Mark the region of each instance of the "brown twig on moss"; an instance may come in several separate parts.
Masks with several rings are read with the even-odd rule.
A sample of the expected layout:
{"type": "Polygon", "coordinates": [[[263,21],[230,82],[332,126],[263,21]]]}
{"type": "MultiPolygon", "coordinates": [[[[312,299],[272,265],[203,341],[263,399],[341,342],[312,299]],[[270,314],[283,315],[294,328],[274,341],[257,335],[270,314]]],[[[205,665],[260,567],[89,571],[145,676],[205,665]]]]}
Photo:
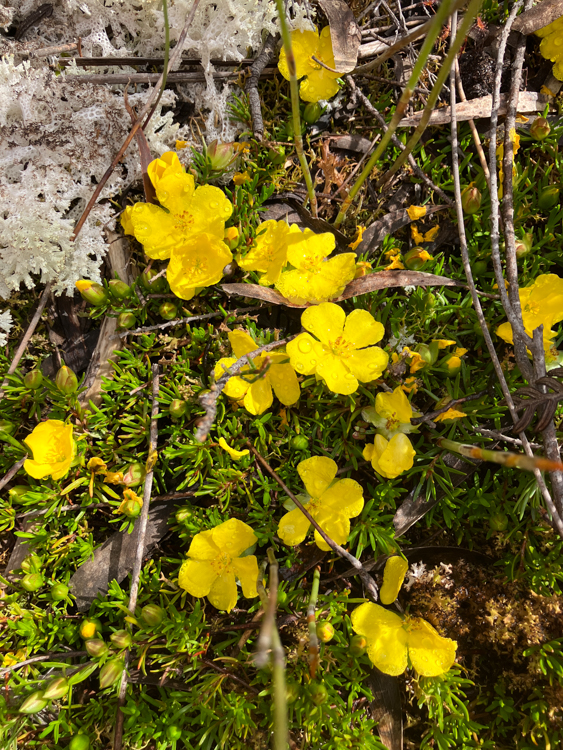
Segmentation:
{"type": "Polygon", "coordinates": [[[262,141],[264,130],[260,97],[258,93],[258,84],[262,73],[275,51],[276,37],[269,33],[261,50],[250,67],[250,75],[245,85],[245,91],[247,95],[252,119],[253,132],[255,137],[258,141],[262,141]]]}
{"type": "Polygon", "coordinates": [[[349,552],[339,545],[321,528],[317,522],[294,494],[281,479],[277,473],[255,448],[249,440],[248,442],[249,448],[259,462],[268,472],[305,516],[309,522],[333,551],[352,565],[361,579],[370,597],[373,601],[377,601],[378,597],[378,588],[373,579],[367,572],[361,562],[349,552]]]}

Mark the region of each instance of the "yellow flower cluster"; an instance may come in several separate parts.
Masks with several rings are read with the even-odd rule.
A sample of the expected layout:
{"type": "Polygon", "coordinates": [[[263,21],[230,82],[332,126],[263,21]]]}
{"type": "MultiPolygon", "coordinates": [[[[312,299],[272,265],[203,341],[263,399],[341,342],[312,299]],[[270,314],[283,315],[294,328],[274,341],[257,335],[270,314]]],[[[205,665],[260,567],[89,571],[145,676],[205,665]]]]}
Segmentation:
{"type": "Polygon", "coordinates": [[[362,411],[363,419],[375,425],[378,431],[373,444],[367,444],[362,454],[366,460],[370,461],[374,470],[383,476],[391,479],[412,468],[415,451],[405,433],[414,432],[417,428],[411,425],[410,421],[413,415],[413,411],[402,387],[398,387],[391,393],[380,393],[376,395],[375,407],[368,407],[362,411]]]}
{"type": "MultiPolygon", "coordinates": [[[[300,96],[304,101],[313,102],[330,99],[338,93],[339,87],[337,80],[341,74],[334,70],[335,64],[330,31],[330,27],[324,27],[319,35],[318,30],[292,31],[291,36],[291,43],[296,66],[296,79],[304,78],[300,85],[300,96]]],[[[281,49],[278,66],[283,77],[290,81],[290,76],[284,47],[281,49]]]]}
{"type": "Polygon", "coordinates": [[[139,202],[124,211],[121,221],[125,233],[134,235],[142,245],[149,258],[161,260],[170,259],[167,271],[167,279],[174,294],[183,299],[190,300],[198,290],[216,283],[222,278],[224,268],[232,259],[232,252],[224,242],[225,222],[231,217],[233,206],[220,188],[208,185],[195,187],[194,177],[186,173],[175,152],[169,151],[148,165],[148,175],[155,189],[160,205],[139,202]]]}
{"type": "Polygon", "coordinates": [[[543,39],[540,45],[540,51],[543,57],[554,62],[553,75],[559,80],[563,80],[563,16],[546,26],[535,33],[543,39]]]}

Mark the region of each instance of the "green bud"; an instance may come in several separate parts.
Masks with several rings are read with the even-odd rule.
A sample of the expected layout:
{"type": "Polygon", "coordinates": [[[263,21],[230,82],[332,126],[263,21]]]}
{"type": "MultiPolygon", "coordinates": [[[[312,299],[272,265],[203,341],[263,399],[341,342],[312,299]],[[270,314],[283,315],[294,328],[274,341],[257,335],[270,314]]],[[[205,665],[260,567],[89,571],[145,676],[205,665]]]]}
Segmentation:
{"type": "Polygon", "coordinates": [[[548,210],[554,207],[559,201],[559,197],[560,191],[559,187],[555,185],[551,185],[544,189],[541,193],[539,197],[538,202],[539,207],[543,210],[548,210]]]}
{"type": "Polygon", "coordinates": [[[129,329],[133,328],[136,324],[136,319],[133,313],[121,313],[117,319],[117,329],[129,329]]]}
{"type": "Polygon", "coordinates": [[[550,134],[551,130],[550,126],[547,120],[543,117],[537,117],[534,121],[530,127],[530,135],[535,139],[539,141],[543,140],[550,134]]]}
{"type": "Polygon", "coordinates": [[[176,521],[179,523],[183,523],[191,518],[193,514],[193,511],[191,507],[185,507],[178,510],[175,515],[176,521]]]}
{"type": "Polygon", "coordinates": [[[49,682],[46,688],[43,692],[43,697],[47,700],[54,700],[64,696],[68,692],[69,688],[68,680],[64,677],[60,677],[49,682]]]}
{"type": "Polygon", "coordinates": [[[328,696],[328,692],[324,684],[320,683],[316,681],[312,681],[309,685],[309,693],[313,701],[316,705],[320,705],[325,702],[328,696]]]}
{"type": "Polygon", "coordinates": [[[58,583],[51,588],[51,596],[54,601],[60,601],[66,599],[68,595],[69,591],[69,587],[62,583],[58,583]]]}
{"type": "Polygon", "coordinates": [[[463,209],[466,214],[475,214],[480,209],[482,198],[481,192],[475,187],[468,187],[463,191],[461,199],[463,209]]]}
{"type": "Polygon", "coordinates": [[[429,260],[433,260],[433,257],[425,250],[421,247],[414,247],[404,255],[404,262],[406,267],[410,270],[420,270],[429,260]]]}
{"type": "Polygon", "coordinates": [[[365,652],[367,647],[367,640],[364,636],[356,635],[351,638],[349,647],[349,651],[353,656],[358,657],[362,656],[365,652]]]}
{"type": "Polygon", "coordinates": [[[433,343],[429,345],[423,344],[419,344],[416,348],[416,352],[419,353],[424,362],[428,365],[433,365],[437,361],[438,355],[438,344],[433,343]]]}
{"type": "Polygon", "coordinates": [[[55,383],[57,387],[63,394],[68,395],[75,393],[78,387],[78,380],[76,375],[70,368],[65,365],[63,365],[58,371],[55,377],[55,383]]]}
{"type": "Polygon", "coordinates": [[[0,432],[3,432],[11,436],[15,431],[16,427],[15,424],[8,420],[4,419],[0,419],[0,432]]]}
{"type": "Polygon", "coordinates": [[[497,532],[504,531],[507,529],[509,523],[509,519],[507,515],[503,512],[499,512],[489,517],[489,525],[492,530],[497,532]]]}
{"type": "Polygon", "coordinates": [[[22,562],[21,567],[24,572],[29,573],[36,573],[41,571],[42,567],[42,559],[35,554],[31,554],[25,558],[22,562]]]}
{"type": "Polygon", "coordinates": [[[128,298],[131,293],[131,289],[129,285],[122,281],[118,279],[114,279],[109,281],[109,285],[110,291],[113,297],[119,300],[124,300],[128,298]]]}
{"type": "Polygon", "coordinates": [[[141,616],[145,623],[150,627],[154,627],[160,624],[164,620],[165,616],[165,612],[162,608],[158,606],[153,604],[149,604],[142,608],[141,612],[141,616]]]}
{"type": "Polygon", "coordinates": [[[311,102],[306,105],[303,112],[303,119],[306,123],[310,124],[314,124],[319,119],[325,109],[317,102],[311,102]]]}
{"type": "Polygon", "coordinates": [[[91,746],[89,737],[85,734],[79,734],[74,736],[69,744],[68,749],[71,750],[89,750],[91,746]]]}
{"type": "Polygon", "coordinates": [[[108,649],[106,645],[102,639],[92,638],[85,641],[85,647],[89,655],[96,658],[100,658],[107,653],[108,649]]]}
{"type": "Polygon", "coordinates": [[[291,441],[291,447],[296,450],[307,450],[309,446],[309,439],[304,435],[299,434],[293,437],[291,441]]]}
{"type": "Polygon", "coordinates": [[[30,491],[30,487],[26,485],[17,485],[9,490],[9,496],[12,502],[18,502],[22,496],[26,493],[30,491]]]}
{"type": "Polygon", "coordinates": [[[159,309],[159,313],[161,317],[168,321],[173,320],[177,317],[177,313],[178,309],[174,303],[170,302],[165,302],[160,305],[159,309]]]}
{"type": "Polygon", "coordinates": [[[146,471],[144,466],[140,463],[136,462],[129,465],[123,475],[123,481],[127,487],[134,487],[140,485],[144,480],[146,476],[146,471]]]}
{"type": "Polygon", "coordinates": [[[79,632],[82,638],[86,640],[93,638],[97,635],[96,634],[101,632],[102,628],[100,620],[96,618],[85,618],[82,622],[79,628],[79,632]]]}
{"type": "Polygon", "coordinates": [[[156,294],[165,293],[167,290],[167,282],[162,276],[152,283],[150,283],[153,278],[158,275],[158,272],[151,269],[147,269],[140,275],[140,283],[144,290],[152,294],[156,294]]]}
{"type": "Polygon", "coordinates": [[[93,672],[97,670],[98,666],[97,662],[92,662],[85,665],[72,674],[68,679],[69,686],[73,686],[82,682],[88,678],[93,672]]]}
{"type": "Polygon", "coordinates": [[[119,658],[115,658],[110,660],[104,665],[100,671],[99,680],[101,689],[104,689],[114,684],[122,675],[124,668],[124,660],[119,658]]]}
{"type": "Polygon", "coordinates": [[[166,730],[166,735],[169,740],[173,742],[179,740],[183,733],[181,728],[175,725],[169,725],[166,730]]]}
{"type": "Polygon", "coordinates": [[[37,691],[28,696],[19,709],[20,713],[29,714],[33,714],[38,712],[45,708],[49,701],[43,697],[43,691],[37,691]]]}
{"type": "Polygon", "coordinates": [[[39,573],[30,573],[23,577],[23,578],[20,582],[23,589],[29,592],[34,592],[41,588],[44,584],[43,576],[39,573]]]}
{"type": "Polygon", "coordinates": [[[169,412],[171,416],[175,418],[179,418],[183,416],[186,412],[188,408],[188,403],[184,400],[178,399],[174,399],[170,404],[169,408],[169,412]]]}
{"type": "Polygon", "coordinates": [[[107,302],[108,298],[106,291],[102,285],[88,280],[78,280],[75,284],[82,297],[87,301],[94,306],[102,306],[107,302]]]}
{"type": "Polygon", "coordinates": [[[114,643],[117,648],[124,649],[129,648],[132,644],[133,640],[130,632],[126,630],[118,630],[110,635],[110,640],[114,643]]]}
{"type": "Polygon", "coordinates": [[[516,239],[515,244],[516,254],[518,258],[523,258],[530,253],[533,247],[533,233],[525,233],[523,239],[516,239]]]}
{"type": "Polygon", "coordinates": [[[214,171],[221,172],[229,168],[234,162],[238,156],[238,152],[235,152],[235,147],[233,143],[219,143],[218,140],[214,140],[205,150],[207,156],[214,171]]]}
{"type": "Polygon", "coordinates": [[[472,269],[473,275],[476,279],[481,276],[488,271],[488,263],[484,260],[479,260],[472,263],[472,269]]]}
{"type": "Polygon", "coordinates": [[[240,243],[241,236],[237,226],[231,226],[225,230],[225,232],[223,240],[228,247],[232,251],[236,249],[240,243]]]}
{"type": "Polygon", "coordinates": [[[424,305],[426,308],[431,308],[435,307],[436,303],[436,297],[432,292],[428,292],[424,297],[423,299],[424,305]]]}
{"type": "Polygon", "coordinates": [[[301,686],[296,682],[291,681],[286,683],[286,701],[288,705],[293,704],[299,697],[301,690],[301,686]]]}
{"type": "Polygon", "coordinates": [[[280,146],[273,147],[268,150],[268,157],[271,163],[275,166],[281,166],[285,162],[286,154],[285,147],[280,145],[280,146]]]}
{"type": "Polygon", "coordinates": [[[43,380],[43,376],[40,370],[36,369],[30,371],[24,376],[23,381],[25,387],[31,390],[36,390],[42,386],[43,380]]]}
{"type": "Polygon", "coordinates": [[[132,498],[128,498],[123,500],[120,505],[118,510],[122,513],[129,518],[136,518],[141,513],[142,506],[137,500],[132,498]]]}
{"type": "Polygon", "coordinates": [[[334,628],[330,622],[326,621],[319,621],[316,626],[316,631],[317,637],[320,641],[324,643],[328,643],[333,638],[335,633],[334,628]]]}

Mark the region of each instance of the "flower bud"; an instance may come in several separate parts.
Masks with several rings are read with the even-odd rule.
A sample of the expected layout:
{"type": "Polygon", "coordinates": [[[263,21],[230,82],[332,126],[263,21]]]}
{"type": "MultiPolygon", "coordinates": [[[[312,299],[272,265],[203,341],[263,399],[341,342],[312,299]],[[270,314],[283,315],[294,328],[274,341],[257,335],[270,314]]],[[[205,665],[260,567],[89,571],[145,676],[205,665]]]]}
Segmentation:
{"type": "Polygon", "coordinates": [[[550,126],[547,120],[543,117],[537,117],[534,121],[530,127],[530,135],[535,139],[539,141],[543,140],[550,134],[551,130],[550,126]]]}
{"type": "Polygon", "coordinates": [[[225,230],[224,239],[224,243],[228,246],[231,251],[235,250],[238,246],[240,242],[240,232],[236,226],[231,226],[225,230]]]}
{"type": "Polygon", "coordinates": [[[14,433],[16,428],[15,424],[8,420],[4,419],[0,419],[0,431],[10,435],[14,433]]]}
{"type": "Polygon", "coordinates": [[[543,210],[548,210],[554,207],[558,203],[560,191],[559,187],[555,185],[552,185],[545,188],[541,193],[538,199],[538,203],[539,207],[543,210]]]}
{"type": "Polygon", "coordinates": [[[69,687],[68,680],[64,677],[60,677],[49,682],[46,688],[43,692],[43,698],[50,701],[60,698],[68,692],[69,687]]]}
{"type": "Polygon", "coordinates": [[[235,145],[232,143],[221,144],[215,139],[206,149],[206,154],[214,171],[220,172],[226,170],[236,160],[237,156],[235,152],[235,145]]]}
{"type": "Polygon", "coordinates": [[[43,697],[43,691],[36,691],[29,696],[28,696],[19,709],[20,713],[29,714],[33,714],[38,712],[45,708],[49,701],[43,697]]]}
{"type": "Polygon", "coordinates": [[[80,626],[79,631],[82,638],[86,640],[88,639],[95,638],[93,637],[102,630],[100,621],[96,618],[85,618],[80,626]]]}
{"type": "Polygon", "coordinates": [[[285,162],[286,154],[285,147],[280,145],[280,146],[273,147],[268,150],[268,157],[271,163],[275,166],[280,166],[285,162]]]}
{"type": "Polygon", "coordinates": [[[117,319],[117,329],[130,329],[134,327],[136,323],[136,317],[131,313],[121,313],[117,319]]]}
{"type": "Polygon", "coordinates": [[[410,270],[418,270],[422,268],[428,260],[432,260],[433,258],[428,252],[421,247],[414,247],[404,255],[404,262],[406,267],[410,270]]]}
{"type": "Polygon", "coordinates": [[[92,638],[85,641],[85,646],[86,650],[91,657],[99,658],[107,653],[108,648],[102,639],[92,638]]]}
{"type": "Polygon", "coordinates": [[[16,502],[17,503],[20,499],[26,492],[30,491],[30,487],[26,485],[17,485],[10,489],[8,493],[12,503],[16,502]]]}
{"type": "Polygon", "coordinates": [[[129,285],[122,281],[118,279],[114,279],[109,281],[109,285],[110,291],[113,297],[119,300],[123,300],[129,297],[131,293],[131,289],[129,285]]]}
{"type": "Polygon", "coordinates": [[[498,532],[506,530],[508,526],[509,520],[508,516],[504,512],[499,512],[492,515],[489,519],[489,525],[492,530],[498,532]]]}
{"type": "Polygon", "coordinates": [[[25,558],[22,562],[21,567],[24,572],[29,573],[36,573],[41,571],[42,565],[42,559],[33,553],[25,558]]]}
{"type": "Polygon", "coordinates": [[[475,187],[469,187],[463,191],[461,199],[463,209],[466,214],[475,214],[480,209],[482,198],[481,192],[475,187]]]}
{"type": "Polygon", "coordinates": [[[316,681],[312,681],[309,685],[309,691],[311,698],[316,705],[320,705],[325,702],[328,696],[328,692],[324,684],[320,683],[316,681]]]}
{"type": "Polygon", "coordinates": [[[128,487],[136,487],[144,481],[146,474],[145,467],[140,463],[136,462],[129,465],[123,476],[123,483],[128,487]]]}
{"type": "Polygon", "coordinates": [[[311,102],[305,106],[303,113],[303,119],[306,123],[310,124],[314,124],[319,119],[325,109],[317,102],[311,102]]]}
{"type": "Polygon", "coordinates": [[[174,303],[170,302],[165,302],[160,305],[159,309],[159,313],[161,317],[168,321],[173,320],[177,317],[177,313],[178,309],[174,303]]]}
{"type": "Polygon", "coordinates": [[[132,644],[133,640],[130,632],[126,630],[118,630],[110,635],[110,640],[114,643],[117,648],[124,649],[129,648],[132,644]]]}
{"type": "Polygon", "coordinates": [[[43,376],[40,370],[35,369],[30,371],[24,376],[23,381],[25,387],[31,390],[36,390],[40,388],[43,382],[43,376]]]}
{"type": "Polygon", "coordinates": [[[165,293],[167,290],[167,281],[162,277],[160,277],[153,282],[154,277],[158,275],[158,272],[151,269],[146,269],[139,278],[140,283],[144,290],[150,293],[155,294],[165,293]]]}
{"type": "Polygon", "coordinates": [[[172,742],[179,740],[182,736],[183,732],[180,726],[174,725],[169,725],[166,730],[166,735],[168,739],[172,742]]]}
{"type": "Polygon", "coordinates": [[[125,489],[124,492],[122,501],[116,512],[121,513],[130,518],[135,518],[140,514],[143,504],[143,499],[137,495],[130,489],[125,489]]]}
{"type": "Polygon", "coordinates": [[[461,368],[462,362],[461,358],[455,354],[449,354],[442,360],[440,364],[445,366],[448,376],[452,376],[457,374],[461,368]]]}
{"type": "Polygon", "coordinates": [[[330,622],[326,621],[322,621],[317,623],[316,630],[317,637],[320,641],[324,643],[328,643],[333,638],[335,633],[334,628],[330,622]]]}
{"type": "Polygon", "coordinates": [[[533,233],[525,233],[523,239],[516,239],[515,246],[516,254],[518,258],[523,258],[531,252],[533,245],[533,233]]]}
{"type": "Polygon", "coordinates": [[[88,280],[79,280],[74,284],[84,299],[94,306],[99,306],[103,305],[107,302],[108,298],[106,291],[102,285],[88,280]]]}
{"type": "Polygon", "coordinates": [[[350,639],[349,651],[353,656],[357,657],[361,656],[365,653],[367,646],[367,639],[363,636],[359,635],[355,635],[350,639]]]}
{"type": "Polygon", "coordinates": [[[433,343],[429,345],[424,344],[420,344],[416,347],[416,351],[427,365],[433,365],[437,361],[438,355],[438,346],[435,342],[431,342],[433,343]]]}
{"type": "Polygon", "coordinates": [[[472,263],[472,269],[473,275],[476,279],[481,276],[488,271],[488,263],[484,260],[478,260],[472,263]]]}
{"type": "Polygon", "coordinates": [[[30,573],[23,577],[20,583],[23,589],[29,592],[34,592],[41,588],[44,584],[43,576],[39,573],[30,573]]]}
{"type": "Polygon", "coordinates": [[[90,750],[91,745],[88,735],[84,734],[79,734],[74,736],[68,746],[68,750],[90,750]]]}
{"type": "Polygon", "coordinates": [[[288,705],[293,704],[299,697],[301,690],[299,683],[293,682],[286,682],[286,701],[288,705]]]}
{"type": "Polygon", "coordinates": [[[174,418],[180,418],[186,413],[188,406],[187,401],[179,399],[175,399],[170,402],[169,411],[170,415],[174,418]]]}
{"type": "Polygon", "coordinates": [[[309,439],[304,435],[297,435],[292,438],[291,443],[291,447],[296,450],[307,450],[309,446],[309,439]]]}
{"type": "Polygon", "coordinates": [[[55,383],[57,387],[63,394],[68,395],[75,393],[78,387],[78,382],[76,374],[71,369],[64,364],[58,371],[55,377],[55,383]]]}
{"type": "Polygon", "coordinates": [[[68,595],[69,591],[69,587],[62,583],[58,583],[51,588],[51,598],[55,601],[60,601],[65,599],[68,595]]]}
{"type": "Polygon", "coordinates": [[[104,665],[100,671],[99,680],[101,689],[104,689],[114,684],[122,675],[124,668],[124,663],[123,659],[115,658],[110,660],[104,665]]]}
{"type": "Polygon", "coordinates": [[[183,523],[191,518],[193,514],[193,511],[191,507],[185,507],[180,509],[175,513],[175,518],[178,523],[183,523]]]}
{"type": "Polygon", "coordinates": [[[165,612],[162,608],[158,606],[153,604],[149,604],[142,608],[141,612],[141,616],[145,623],[150,627],[154,627],[158,625],[162,622],[165,617],[165,612]]]}

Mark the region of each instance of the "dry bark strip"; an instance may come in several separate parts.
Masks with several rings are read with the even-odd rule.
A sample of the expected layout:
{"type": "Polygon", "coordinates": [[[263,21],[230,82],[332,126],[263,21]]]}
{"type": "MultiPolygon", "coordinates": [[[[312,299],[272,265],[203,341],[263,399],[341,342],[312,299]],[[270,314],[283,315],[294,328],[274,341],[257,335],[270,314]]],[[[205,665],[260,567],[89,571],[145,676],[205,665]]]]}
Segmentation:
{"type": "Polygon", "coordinates": [[[528,35],[548,25],[563,15],[563,0],[544,0],[522,14],[515,20],[511,30],[528,35]]]}
{"type": "Polygon", "coordinates": [[[343,74],[352,71],[356,66],[361,40],[361,33],[353,13],[344,0],[317,0],[328,19],[330,28],[335,70],[343,74]]]}

